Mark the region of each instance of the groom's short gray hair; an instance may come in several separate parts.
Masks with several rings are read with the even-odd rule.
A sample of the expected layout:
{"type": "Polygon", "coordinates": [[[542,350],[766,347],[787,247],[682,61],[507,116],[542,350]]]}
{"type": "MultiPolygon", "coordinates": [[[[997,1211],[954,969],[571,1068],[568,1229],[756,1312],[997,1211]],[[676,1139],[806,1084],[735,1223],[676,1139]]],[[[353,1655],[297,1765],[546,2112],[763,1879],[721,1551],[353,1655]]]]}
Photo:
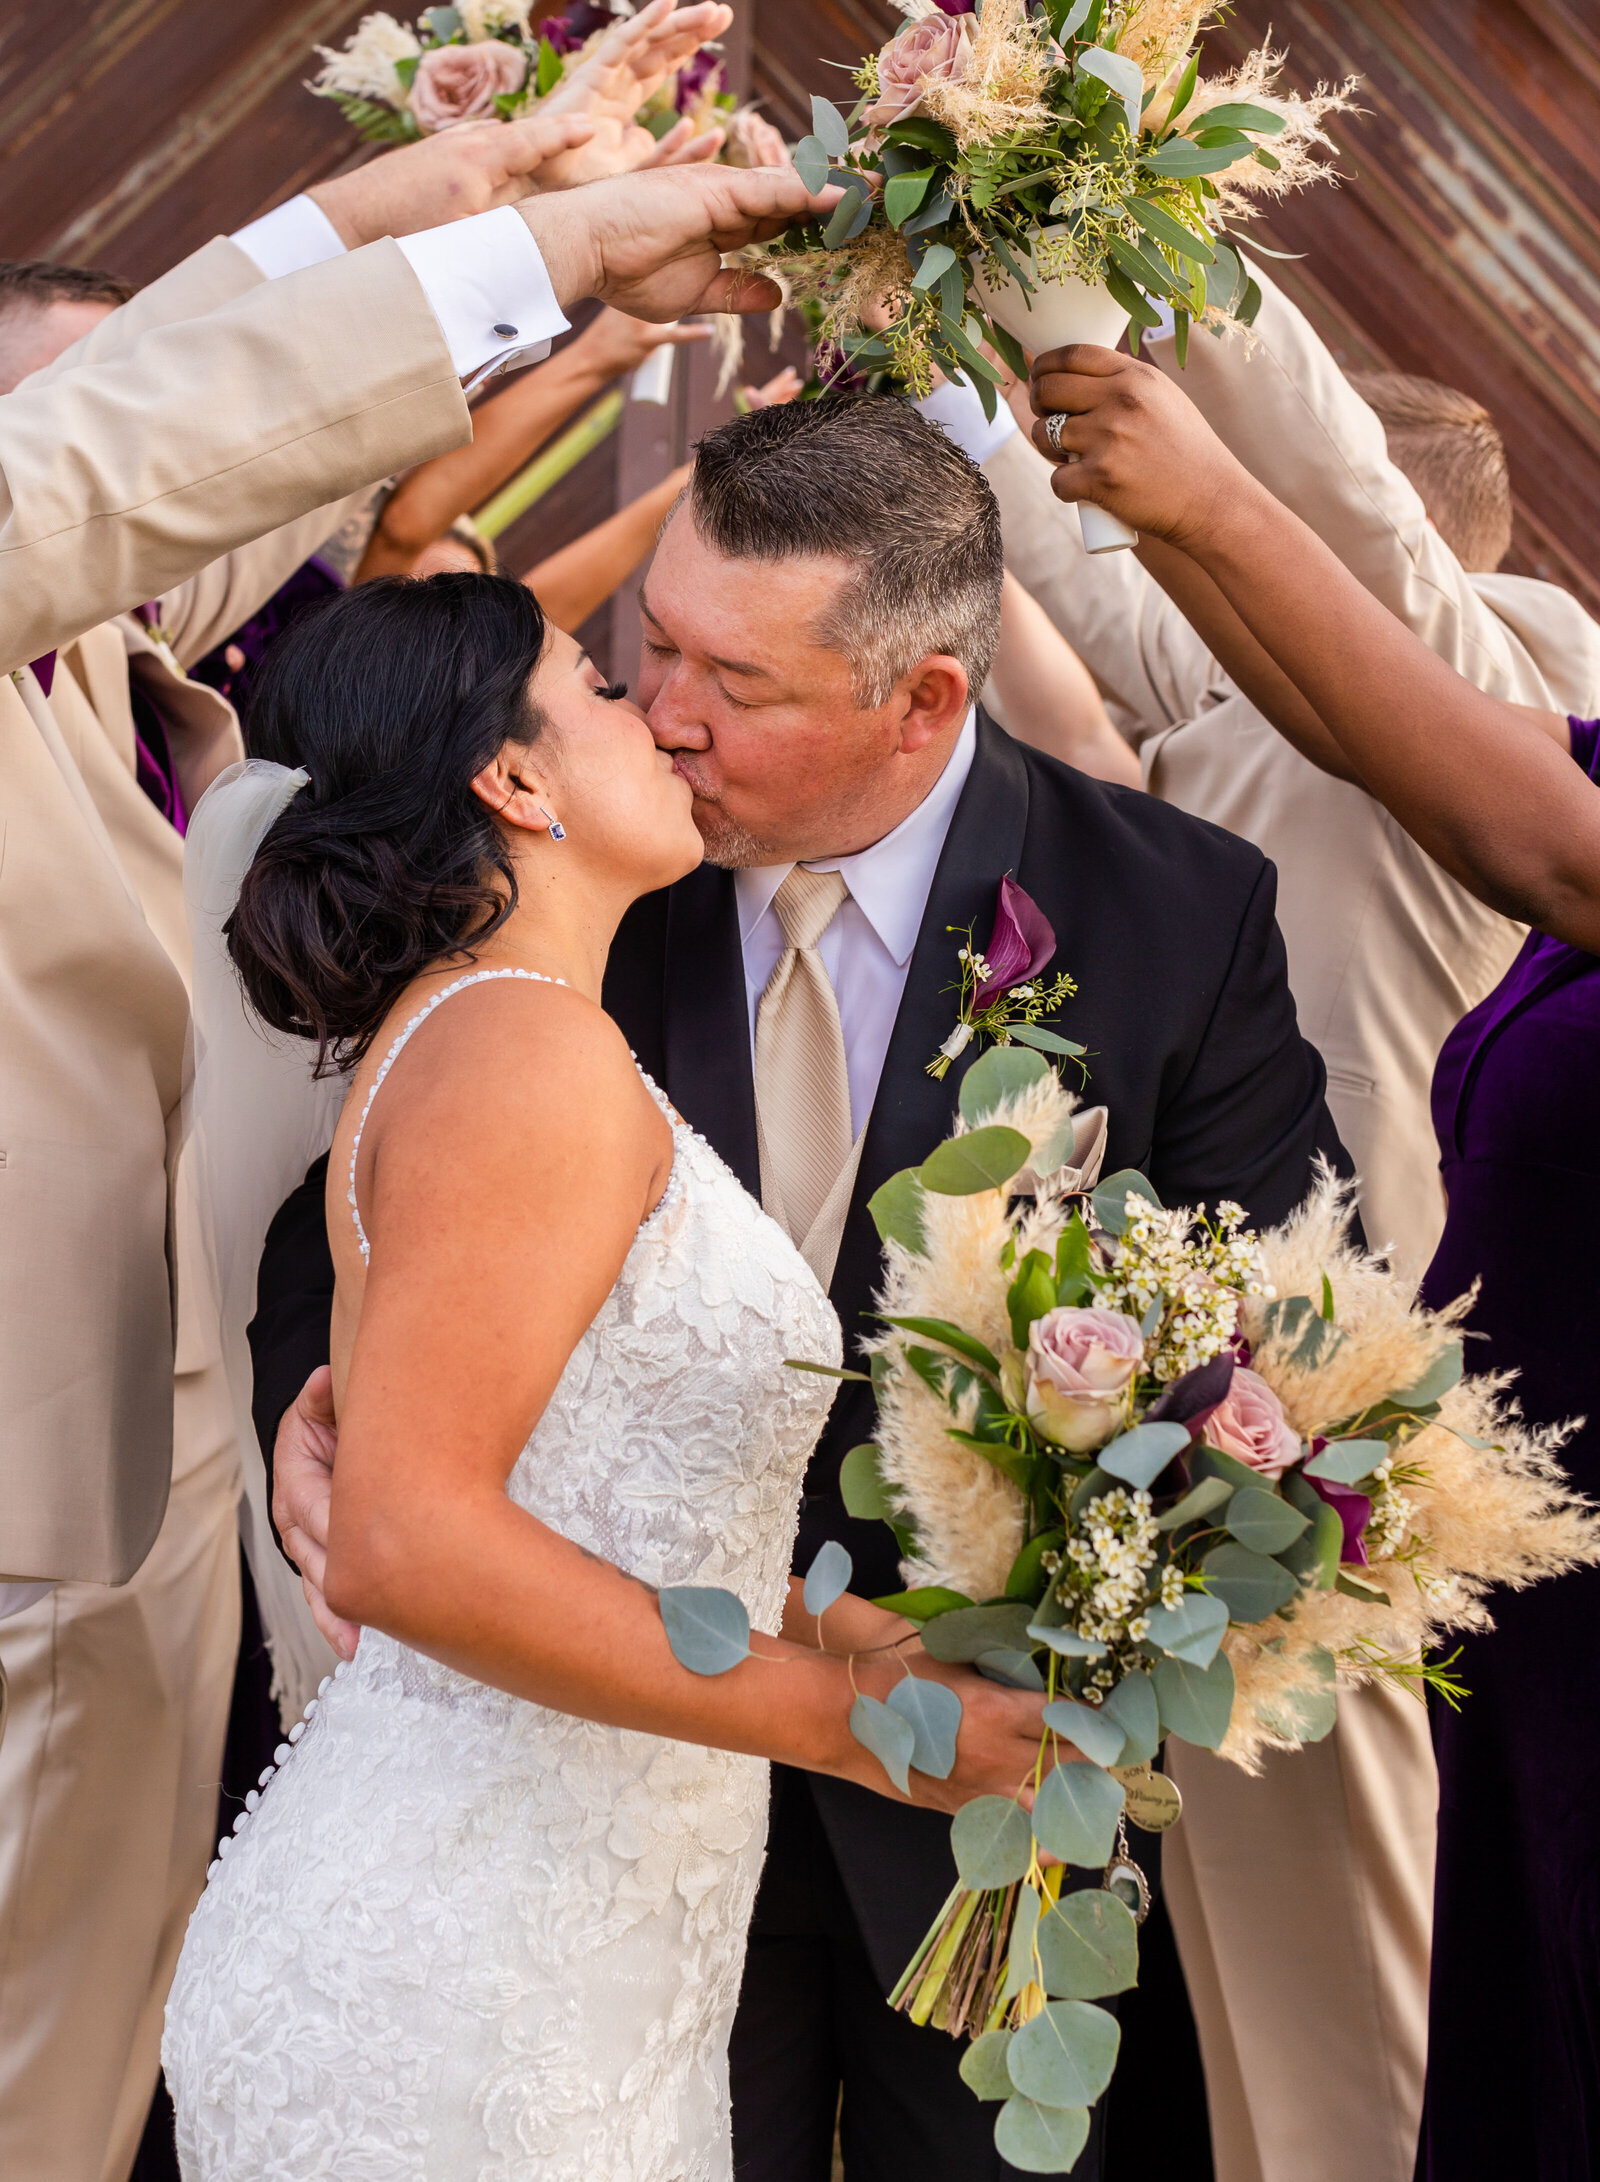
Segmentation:
{"type": "Polygon", "coordinates": [[[999,636],[1003,565],[1000,514],[983,472],[939,429],[903,400],[888,396],[846,395],[753,410],[712,430],[699,442],[689,495],[695,526],[704,541],[729,558],[767,561],[833,555],[854,564],[817,636],[850,661],[858,704],[885,703],[899,677],[927,654],[948,654],[963,663],[975,699],[990,669],[999,636]]]}

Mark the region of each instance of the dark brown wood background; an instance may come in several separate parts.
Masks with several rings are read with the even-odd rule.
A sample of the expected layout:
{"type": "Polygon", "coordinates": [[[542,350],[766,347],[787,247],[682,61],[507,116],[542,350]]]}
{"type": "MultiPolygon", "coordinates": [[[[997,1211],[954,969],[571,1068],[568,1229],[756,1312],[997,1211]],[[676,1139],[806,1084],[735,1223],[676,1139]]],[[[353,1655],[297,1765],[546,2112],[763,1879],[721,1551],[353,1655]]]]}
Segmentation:
{"type": "MultiPolygon", "coordinates": [[[[1509,447],[1518,520],[1511,565],[1569,585],[1600,612],[1600,10],[1593,0],[1240,0],[1207,44],[1217,59],[1234,57],[1271,31],[1298,84],[1360,75],[1360,112],[1336,123],[1342,184],[1288,200],[1259,223],[1265,243],[1303,256],[1275,269],[1347,363],[1428,373],[1470,391],[1495,413],[1509,447]]],[[[0,17],[0,254],[103,264],[142,280],[350,160],[353,140],[336,111],[304,92],[316,42],[338,42],[365,9],[331,0],[57,0],[53,8],[8,6],[0,17]]],[[[847,89],[836,67],[882,40],[899,20],[885,0],[738,0],[730,66],[791,138],[807,126],[809,92],[847,89]]],[[[714,414],[707,362],[696,354],[666,412],[629,408],[624,426],[502,540],[509,566],[528,566],[662,473],[714,414]]],[[[632,639],[625,605],[594,634],[627,672],[632,639]]]]}

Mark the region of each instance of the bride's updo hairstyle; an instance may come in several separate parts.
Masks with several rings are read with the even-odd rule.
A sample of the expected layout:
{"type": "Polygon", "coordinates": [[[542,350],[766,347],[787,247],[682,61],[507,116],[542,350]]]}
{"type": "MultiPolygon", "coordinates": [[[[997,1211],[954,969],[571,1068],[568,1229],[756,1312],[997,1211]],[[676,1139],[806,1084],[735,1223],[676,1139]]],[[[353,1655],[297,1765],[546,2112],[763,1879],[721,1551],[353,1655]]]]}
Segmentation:
{"type": "Polygon", "coordinates": [[[298,618],[269,651],[251,697],[245,738],[252,755],[303,768],[311,777],[264,835],[225,929],[229,951],[252,1006],[270,1027],[317,1041],[319,1075],[361,1059],[401,991],[422,972],[453,954],[464,958],[505,920],[517,900],[514,868],[503,838],[471,782],[508,741],[533,742],[545,724],[529,700],[529,683],[546,645],[546,618],[529,589],[508,577],[461,573],[378,580],[343,593],[298,618]]]}

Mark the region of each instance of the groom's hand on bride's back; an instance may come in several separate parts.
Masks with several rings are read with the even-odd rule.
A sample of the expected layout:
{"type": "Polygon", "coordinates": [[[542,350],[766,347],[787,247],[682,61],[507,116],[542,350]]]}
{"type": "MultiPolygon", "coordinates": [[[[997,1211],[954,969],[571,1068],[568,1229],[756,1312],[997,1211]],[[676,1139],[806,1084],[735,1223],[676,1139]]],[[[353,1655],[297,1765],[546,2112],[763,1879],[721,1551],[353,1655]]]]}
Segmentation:
{"type": "Polygon", "coordinates": [[[321,1365],[312,1375],[281,1420],[274,1447],[272,1515],[286,1554],[300,1572],[305,1595],[316,1624],[333,1649],[343,1658],[353,1657],[360,1631],[331,1612],[322,1593],[337,1434],[330,1368],[321,1365]]]}

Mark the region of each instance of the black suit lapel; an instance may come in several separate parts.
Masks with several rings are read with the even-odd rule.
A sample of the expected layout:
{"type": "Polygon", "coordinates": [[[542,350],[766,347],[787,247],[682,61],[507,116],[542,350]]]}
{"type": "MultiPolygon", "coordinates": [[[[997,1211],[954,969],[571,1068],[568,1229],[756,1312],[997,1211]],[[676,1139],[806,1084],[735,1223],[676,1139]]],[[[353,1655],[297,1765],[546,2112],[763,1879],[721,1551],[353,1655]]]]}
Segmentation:
{"type": "Polygon", "coordinates": [[[745,981],[733,874],[707,864],[672,887],[668,899],[663,986],[665,1090],[683,1117],[708,1140],[748,1190],[760,1197],[759,1161],[745,981]]]}
{"type": "Polygon", "coordinates": [[[964,1067],[957,1063],[942,1080],[928,1075],[927,1066],[955,1022],[958,935],[970,926],[980,948],[988,941],[1002,876],[1019,870],[1027,822],[1029,794],[1027,772],[1012,740],[979,712],[976,754],[941,853],[880,1079],[830,1293],[842,1321],[848,1348],[863,1331],[881,1274],[881,1245],[866,1202],[891,1174],[922,1161],[949,1131],[964,1067]]]}

